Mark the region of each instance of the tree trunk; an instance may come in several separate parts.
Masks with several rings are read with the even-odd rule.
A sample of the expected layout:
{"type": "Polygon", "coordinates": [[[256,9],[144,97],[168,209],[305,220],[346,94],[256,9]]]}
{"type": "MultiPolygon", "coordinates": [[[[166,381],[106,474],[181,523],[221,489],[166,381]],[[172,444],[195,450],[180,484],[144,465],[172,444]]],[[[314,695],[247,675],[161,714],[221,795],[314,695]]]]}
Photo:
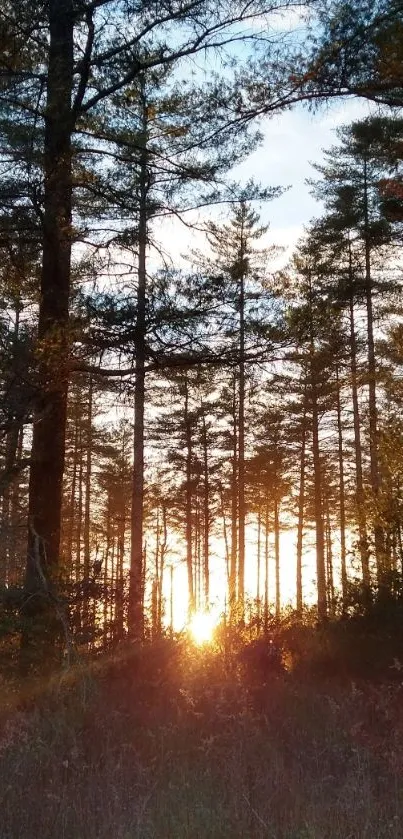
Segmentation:
{"type": "MultiPolygon", "coordinates": [[[[368,389],[369,395],[369,426],[370,448],[370,467],[371,485],[375,507],[375,519],[378,518],[377,504],[379,499],[380,481],[378,450],[377,408],[376,391],[376,366],[373,321],[372,285],[371,262],[371,247],[369,222],[367,162],[364,157],[364,233],[365,255],[365,281],[367,324],[368,389]]],[[[374,532],[375,550],[378,584],[381,589],[384,585],[388,569],[385,565],[384,538],[383,530],[378,519],[375,523],[374,532]]]]}
{"type": "Polygon", "coordinates": [[[264,630],[267,635],[268,631],[269,611],[269,500],[268,493],[266,490],[265,507],[265,578],[264,601],[264,630]]]}
{"type": "Polygon", "coordinates": [[[229,590],[229,607],[230,621],[234,622],[236,615],[237,589],[237,570],[238,548],[238,444],[238,433],[236,394],[236,376],[234,373],[233,380],[233,403],[232,408],[233,430],[232,473],[231,478],[231,550],[230,567],[229,590]]]}
{"type": "Polygon", "coordinates": [[[312,429],[312,440],[314,475],[314,503],[316,538],[317,599],[318,622],[326,621],[327,615],[325,552],[325,544],[322,502],[321,471],[319,437],[319,421],[317,387],[317,367],[315,353],[312,308],[310,304],[310,362],[312,429]]]}
{"type": "MultiPolygon", "coordinates": [[[[239,376],[239,404],[238,427],[238,508],[239,530],[238,579],[238,605],[241,621],[244,617],[245,585],[245,519],[246,515],[245,496],[245,364],[244,360],[245,350],[245,281],[244,270],[240,271],[240,292],[239,296],[240,322],[240,332],[239,349],[240,353],[239,376]]],[[[243,258],[244,244],[242,240],[241,245],[241,259],[243,258]]]]}
{"type": "Polygon", "coordinates": [[[88,620],[88,590],[90,575],[90,565],[91,561],[90,546],[91,514],[91,490],[92,468],[92,424],[93,390],[93,382],[91,376],[89,380],[87,421],[86,438],[86,460],[85,483],[84,531],[84,565],[83,572],[84,592],[83,615],[83,623],[85,627],[88,620]]]}
{"type": "Polygon", "coordinates": [[[256,597],[257,619],[258,630],[260,630],[261,612],[261,532],[262,528],[261,526],[262,512],[261,501],[259,496],[258,503],[257,534],[257,574],[256,597]]]}
{"type": "Polygon", "coordinates": [[[129,592],[128,629],[131,637],[141,639],[144,633],[144,623],[143,604],[144,600],[143,583],[143,530],[144,508],[144,419],[145,397],[145,342],[146,320],[146,273],[148,172],[147,167],[147,107],[143,90],[141,91],[141,99],[143,112],[141,146],[139,196],[138,265],[137,280],[137,309],[135,335],[135,382],[134,405],[134,430],[131,521],[131,548],[129,592]]]}
{"type": "Polygon", "coordinates": [[[203,460],[204,474],[203,497],[203,513],[204,535],[203,545],[204,549],[204,561],[203,565],[204,577],[204,607],[208,609],[210,601],[210,576],[209,569],[210,513],[209,505],[210,501],[210,491],[207,432],[205,416],[203,411],[203,460]]]}
{"type": "Polygon", "coordinates": [[[301,617],[303,608],[302,566],[303,536],[305,498],[306,438],[306,384],[304,390],[304,402],[302,426],[301,454],[300,457],[300,474],[298,504],[297,546],[296,581],[296,606],[297,614],[301,617]]]}
{"type": "Polygon", "coordinates": [[[185,391],[184,420],[185,428],[186,450],[186,507],[185,511],[186,521],[185,527],[186,533],[186,559],[188,582],[188,614],[189,619],[195,611],[195,591],[193,581],[192,531],[192,431],[192,421],[189,410],[189,392],[187,375],[185,375],[184,385],[185,391]]]}
{"type": "Polygon", "coordinates": [[[345,502],[345,489],[344,470],[343,447],[342,424],[340,396],[340,387],[338,369],[338,365],[336,362],[336,405],[337,417],[338,439],[338,455],[339,477],[339,503],[340,525],[340,551],[341,573],[342,597],[342,602],[343,614],[346,610],[347,598],[347,576],[346,553],[346,525],[345,502]]]}
{"type": "Polygon", "coordinates": [[[356,503],[358,520],[359,542],[359,548],[362,572],[363,587],[366,600],[370,599],[370,584],[369,557],[368,542],[364,501],[362,454],[357,379],[357,346],[355,328],[354,305],[354,280],[352,262],[351,244],[349,241],[349,309],[350,331],[350,358],[351,380],[353,411],[354,440],[356,482],[356,503]]]}
{"type": "Polygon", "coordinates": [[[62,498],[62,484],[64,465],[68,373],[67,368],[71,246],[72,173],[71,168],[71,145],[72,119],[71,100],[73,84],[73,0],[49,0],[49,55],[47,81],[47,101],[45,113],[43,255],[39,309],[38,341],[39,391],[34,417],[29,488],[29,521],[26,578],[25,585],[28,598],[26,610],[32,617],[42,616],[36,627],[35,637],[27,629],[23,639],[23,646],[31,646],[40,640],[52,646],[57,624],[48,593],[54,591],[58,580],[62,498]]]}
{"type": "Polygon", "coordinates": [[[280,574],[280,533],[279,510],[279,501],[275,498],[274,505],[274,528],[275,550],[275,608],[276,618],[280,618],[281,606],[280,574]]]}

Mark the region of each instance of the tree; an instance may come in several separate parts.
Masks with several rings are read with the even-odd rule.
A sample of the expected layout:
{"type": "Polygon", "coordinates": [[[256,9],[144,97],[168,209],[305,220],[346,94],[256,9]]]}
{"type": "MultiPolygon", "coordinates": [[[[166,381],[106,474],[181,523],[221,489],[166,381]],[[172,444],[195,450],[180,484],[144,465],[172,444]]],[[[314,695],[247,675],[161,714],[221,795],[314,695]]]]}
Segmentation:
{"type": "Polygon", "coordinates": [[[308,91],[316,91],[319,96],[357,95],[393,107],[401,107],[403,100],[403,80],[402,69],[403,47],[403,29],[400,0],[378,0],[370,3],[365,0],[353,0],[349,2],[336,0],[330,3],[320,3],[316,5],[315,25],[312,29],[313,46],[305,79],[308,91]]]}
{"type": "MultiPolygon", "coordinates": [[[[27,3],[7,4],[2,13],[3,35],[6,48],[2,66],[1,105],[19,116],[31,114],[35,125],[44,132],[39,166],[43,173],[44,192],[38,208],[43,228],[41,285],[37,350],[39,391],[34,422],[29,495],[29,530],[26,585],[31,610],[42,608],[48,600],[41,595],[45,579],[47,587],[56,583],[59,563],[60,523],[69,364],[69,312],[71,255],[75,232],[72,225],[73,197],[73,160],[76,154],[75,138],[89,135],[104,143],[102,153],[106,155],[115,137],[98,131],[105,105],[113,107],[115,95],[128,90],[144,70],[183,63],[186,57],[224,47],[235,41],[233,25],[242,25],[273,9],[272,3],[226,4],[219,7],[197,0],[169,4],[167,8],[150,10],[149,3],[140,3],[135,9],[129,0],[89,0],[81,4],[71,0],[50,0],[49,4],[31,9],[27,3]]],[[[11,141],[18,147],[18,136],[11,141]]]]}

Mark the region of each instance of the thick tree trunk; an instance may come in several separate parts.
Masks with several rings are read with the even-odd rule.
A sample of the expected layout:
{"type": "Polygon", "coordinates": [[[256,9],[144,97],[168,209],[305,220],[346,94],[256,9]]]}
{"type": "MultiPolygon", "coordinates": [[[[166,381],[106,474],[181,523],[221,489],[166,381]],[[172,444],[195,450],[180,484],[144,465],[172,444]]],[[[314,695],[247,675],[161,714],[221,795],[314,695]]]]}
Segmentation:
{"type": "MultiPolygon", "coordinates": [[[[62,484],[64,465],[68,373],[67,368],[71,246],[71,217],[72,195],[71,150],[72,117],[71,102],[73,79],[73,0],[49,0],[49,54],[47,84],[47,101],[45,114],[43,256],[39,310],[38,345],[39,381],[38,396],[34,418],[29,489],[29,522],[26,579],[25,585],[28,597],[27,611],[32,617],[42,615],[41,626],[37,625],[36,640],[53,641],[55,629],[54,610],[50,605],[49,592],[54,591],[58,579],[62,497],[62,484]]],[[[26,647],[33,639],[27,631],[23,640],[26,647]]]]}

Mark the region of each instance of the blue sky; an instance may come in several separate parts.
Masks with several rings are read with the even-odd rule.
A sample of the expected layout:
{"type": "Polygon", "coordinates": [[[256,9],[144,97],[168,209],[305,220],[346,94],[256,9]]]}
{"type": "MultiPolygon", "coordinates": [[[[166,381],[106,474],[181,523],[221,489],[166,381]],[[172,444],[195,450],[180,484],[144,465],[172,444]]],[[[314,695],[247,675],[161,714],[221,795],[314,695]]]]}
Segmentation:
{"type": "Polygon", "coordinates": [[[301,106],[274,116],[264,122],[261,126],[265,136],[262,146],[258,149],[234,171],[233,175],[245,181],[252,177],[264,186],[282,185],[291,187],[281,197],[260,208],[262,219],[270,224],[270,241],[292,249],[310,219],[320,214],[321,208],[317,201],[313,199],[305,182],[307,178],[316,176],[310,162],[320,162],[323,158],[323,151],[338,142],[335,129],[356,119],[365,118],[370,112],[368,102],[349,99],[322,108],[314,113],[301,106]]]}
{"type": "MultiPolygon", "coordinates": [[[[306,179],[316,175],[310,164],[323,160],[323,151],[338,142],[335,129],[356,119],[365,118],[370,112],[370,105],[363,100],[345,99],[323,107],[312,114],[306,107],[300,106],[263,120],[260,125],[264,138],[260,147],[230,173],[230,178],[245,183],[251,178],[263,186],[281,186],[290,188],[280,197],[258,207],[263,223],[270,224],[266,242],[262,241],[261,246],[273,244],[282,246],[286,249],[276,266],[287,261],[298,240],[311,219],[321,213],[321,206],[310,194],[306,179]]],[[[182,261],[179,256],[193,248],[206,247],[202,235],[184,226],[176,219],[171,219],[155,226],[158,239],[166,254],[179,266],[182,261]]],[[[188,222],[197,223],[212,217],[225,221],[228,216],[228,207],[209,209],[200,214],[191,213],[186,216],[188,222]]]]}

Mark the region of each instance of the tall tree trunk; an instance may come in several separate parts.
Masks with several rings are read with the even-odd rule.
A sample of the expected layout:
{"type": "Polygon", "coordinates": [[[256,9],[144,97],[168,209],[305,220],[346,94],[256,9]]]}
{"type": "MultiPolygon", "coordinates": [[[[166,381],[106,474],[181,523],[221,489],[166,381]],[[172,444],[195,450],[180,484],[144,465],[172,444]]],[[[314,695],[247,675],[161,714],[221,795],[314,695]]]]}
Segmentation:
{"type": "Polygon", "coordinates": [[[338,455],[339,477],[339,504],[340,526],[340,552],[341,574],[342,596],[342,603],[343,613],[346,609],[347,599],[347,575],[346,552],[346,524],[345,501],[345,490],[344,469],[343,446],[342,423],[340,395],[340,386],[339,377],[338,364],[336,361],[336,405],[337,417],[338,439],[338,455]]]}
{"type": "Polygon", "coordinates": [[[327,613],[326,580],[325,561],[325,545],[322,503],[322,488],[319,437],[319,420],[317,386],[317,367],[315,353],[312,306],[311,305],[312,293],[310,289],[310,371],[312,426],[312,440],[314,475],[314,503],[316,538],[316,560],[317,582],[317,600],[318,622],[326,621],[327,613]]]}
{"type": "Polygon", "coordinates": [[[203,432],[202,436],[203,444],[203,460],[204,474],[203,497],[203,514],[204,536],[203,542],[204,554],[203,570],[204,574],[204,607],[208,609],[210,601],[210,574],[209,570],[210,536],[210,486],[209,473],[208,450],[208,444],[206,422],[205,415],[203,411],[203,432]]]}
{"type": "MultiPolygon", "coordinates": [[[[239,376],[239,404],[238,427],[238,501],[239,535],[238,576],[238,603],[239,613],[242,621],[244,617],[245,585],[245,519],[246,515],[245,496],[245,364],[244,360],[245,350],[245,273],[241,269],[240,276],[239,311],[240,319],[240,330],[239,349],[240,353],[239,376]]],[[[241,260],[244,256],[244,244],[242,239],[241,246],[241,260]]]]}
{"type": "Polygon", "coordinates": [[[274,528],[275,550],[275,608],[276,618],[280,618],[281,606],[280,574],[280,533],[279,510],[279,503],[278,499],[274,499],[274,528]]]}
{"type": "Polygon", "coordinates": [[[144,419],[145,397],[145,342],[146,320],[146,261],[148,204],[147,139],[147,105],[143,88],[141,92],[142,116],[142,126],[139,193],[139,205],[137,311],[135,333],[135,382],[134,405],[134,428],[131,527],[131,547],[129,591],[128,627],[131,637],[141,639],[144,633],[144,622],[143,605],[144,601],[143,580],[143,530],[144,508],[144,419]]]}
{"type": "Polygon", "coordinates": [[[52,646],[56,627],[54,609],[46,596],[48,587],[54,588],[58,580],[64,459],[68,378],[67,363],[71,249],[72,236],[71,231],[72,186],[71,156],[73,65],[73,0],[49,0],[49,43],[47,83],[47,99],[45,112],[43,252],[38,328],[39,391],[34,418],[29,489],[29,521],[26,578],[25,584],[28,597],[27,613],[44,617],[36,626],[35,638],[27,629],[23,639],[23,646],[31,646],[41,640],[52,646]]]}
{"type": "Polygon", "coordinates": [[[351,244],[349,240],[349,309],[350,331],[350,359],[351,381],[353,411],[354,441],[356,481],[356,503],[358,520],[359,546],[364,594],[366,601],[370,599],[370,586],[369,553],[364,498],[362,454],[357,379],[357,345],[355,327],[354,302],[354,277],[352,263],[352,253],[351,244]]]}
{"type": "MultiPolygon", "coordinates": [[[[377,408],[376,391],[376,368],[373,317],[371,258],[371,245],[369,215],[368,188],[367,161],[364,156],[364,233],[365,255],[365,281],[367,324],[368,389],[369,395],[369,427],[370,449],[370,465],[371,487],[376,508],[379,497],[380,483],[378,448],[377,408]]],[[[385,566],[384,537],[383,530],[378,519],[375,523],[374,531],[375,551],[377,570],[378,586],[383,587],[388,569],[385,566]]],[[[374,516],[378,518],[377,508],[374,516]]]]}
{"type": "Polygon", "coordinates": [[[327,580],[327,592],[329,613],[333,616],[334,615],[335,599],[334,577],[333,560],[333,551],[331,533],[332,533],[331,526],[329,506],[329,502],[326,498],[326,558],[327,580]]]}
{"type": "Polygon", "coordinates": [[[71,571],[73,565],[73,552],[74,532],[76,520],[76,493],[77,481],[78,459],[79,421],[79,415],[78,400],[76,400],[74,414],[74,424],[73,461],[73,469],[71,486],[68,511],[69,509],[68,527],[66,537],[66,561],[71,571]]]}
{"type": "Polygon", "coordinates": [[[84,567],[83,571],[84,591],[83,618],[84,625],[86,625],[88,618],[88,590],[90,574],[91,553],[90,548],[91,516],[91,491],[92,469],[92,420],[93,398],[93,382],[91,376],[89,380],[88,399],[88,408],[86,422],[86,459],[85,482],[85,497],[84,520],[84,567]]]}
{"type": "Polygon", "coordinates": [[[236,386],[236,376],[234,372],[233,379],[233,399],[232,410],[233,432],[232,466],[231,485],[231,552],[230,567],[229,590],[229,607],[230,621],[233,622],[236,616],[237,588],[237,570],[238,548],[238,434],[237,411],[236,386]]]}
{"type": "Polygon", "coordinates": [[[260,631],[261,611],[261,547],[262,515],[262,509],[261,500],[259,496],[258,501],[257,535],[257,576],[256,595],[257,617],[257,623],[260,631]]]}
{"type": "Polygon", "coordinates": [[[82,433],[83,429],[82,422],[82,417],[80,417],[79,430],[79,459],[78,482],[77,517],[76,544],[76,550],[74,576],[76,583],[81,579],[81,552],[82,536],[83,514],[83,475],[84,471],[83,466],[83,440],[82,433]]]}
{"type": "Polygon", "coordinates": [[[227,528],[226,517],[225,505],[224,500],[224,495],[222,485],[220,485],[220,491],[219,489],[220,499],[221,513],[223,525],[223,533],[225,552],[225,557],[226,579],[227,583],[228,595],[229,597],[230,585],[230,553],[229,549],[227,528]]]}
{"type": "Polygon", "coordinates": [[[162,504],[162,540],[160,550],[159,588],[158,595],[158,630],[160,634],[162,629],[163,605],[163,589],[165,566],[165,561],[167,549],[168,536],[167,525],[167,508],[164,502],[162,504]]]}
{"type": "Polygon", "coordinates": [[[298,506],[297,543],[296,583],[296,606],[297,614],[301,617],[303,608],[302,566],[303,538],[304,517],[305,497],[306,442],[307,431],[306,426],[306,384],[304,387],[304,401],[302,425],[302,433],[300,463],[300,478],[299,483],[298,506]]]}
{"type": "Polygon", "coordinates": [[[184,394],[185,398],[184,409],[184,416],[186,448],[186,498],[185,511],[186,521],[185,525],[186,533],[186,559],[188,582],[188,616],[190,617],[195,611],[195,590],[193,582],[192,527],[192,459],[193,454],[192,441],[192,420],[189,408],[189,389],[187,376],[185,373],[184,386],[184,394]]]}
{"type": "Polygon", "coordinates": [[[269,611],[269,497],[268,492],[266,489],[265,506],[265,577],[264,600],[264,630],[267,635],[268,631],[269,611]]]}

